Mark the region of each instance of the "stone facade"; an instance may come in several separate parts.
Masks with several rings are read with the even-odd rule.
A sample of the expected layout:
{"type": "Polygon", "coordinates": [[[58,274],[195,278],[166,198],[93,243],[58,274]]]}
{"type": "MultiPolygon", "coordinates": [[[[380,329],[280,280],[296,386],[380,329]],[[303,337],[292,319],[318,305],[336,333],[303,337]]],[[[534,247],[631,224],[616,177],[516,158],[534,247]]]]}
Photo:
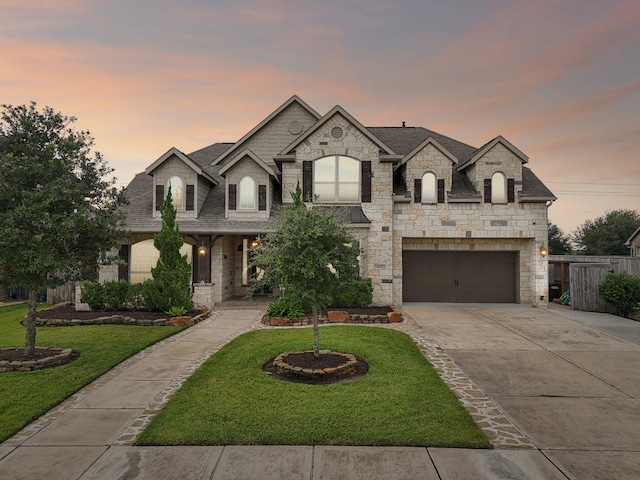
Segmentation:
{"type": "MultiPolygon", "coordinates": [[[[517,258],[516,301],[545,307],[547,298],[548,272],[546,259],[538,252],[547,242],[547,207],[556,197],[530,172],[525,176],[523,172],[527,157],[502,137],[497,137],[478,149],[419,127],[404,128],[392,127],[365,128],[339,105],[321,117],[295,95],[235,144],[215,144],[200,150],[193,156],[167,155],[153,164],[151,187],[143,187],[143,178],[134,180],[130,189],[154,188],[174,175],[181,177],[185,184],[195,184],[197,212],[179,212],[178,221],[185,238],[205,233],[211,236],[211,282],[203,285],[198,295],[215,302],[247,293],[242,277],[247,265],[246,243],[267,232],[269,219],[276,204],[292,202],[290,193],[305,182],[303,172],[304,164],[335,154],[371,164],[371,178],[366,183],[371,195],[363,198],[365,165],[361,164],[359,200],[350,202],[320,202],[309,197],[309,206],[343,205],[358,209],[365,218],[354,223],[354,233],[361,246],[361,273],[373,280],[375,305],[401,304],[403,300],[403,251],[416,250],[514,252],[517,258]],[[440,181],[439,202],[424,201],[411,195],[415,184],[426,173],[431,173],[440,181]],[[509,201],[502,203],[492,203],[483,196],[487,183],[497,171],[509,180],[509,201]],[[255,181],[256,209],[240,209],[240,181],[247,176],[255,181]],[[222,179],[219,185],[203,180],[192,167],[196,162],[206,174],[222,179]],[[266,187],[266,209],[258,209],[258,185],[266,187]],[[236,185],[236,209],[230,208],[229,185],[236,185]],[[189,223],[189,215],[197,221],[189,223]]],[[[133,228],[133,236],[152,231],[157,227],[142,218],[142,212],[133,228]]],[[[154,196],[150,209],[155,217],[154,196]]],[[[118,275],[117,269],[106,276],[118,275]]]]}

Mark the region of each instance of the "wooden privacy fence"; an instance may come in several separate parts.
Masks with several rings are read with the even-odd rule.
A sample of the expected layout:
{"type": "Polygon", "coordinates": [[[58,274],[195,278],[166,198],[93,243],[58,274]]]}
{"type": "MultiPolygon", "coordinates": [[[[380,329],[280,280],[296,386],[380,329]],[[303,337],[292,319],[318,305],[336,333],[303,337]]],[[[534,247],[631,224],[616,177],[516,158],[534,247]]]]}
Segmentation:
{"type": "Polygon", "coordinates": [[[54,289],[47,289],[47,303],[52,304],[56,304],[62,302],[75,302],[75,282],[69,282],[64,285],[57,287],[54,289]]]}
{"type": "Polygon", "coordinates": [[[606,312],[610,311],[608,304],[599,296],[599,289],[608,274],[624,272],[640,277],[640,258],[636,257],[577,256],[550,256],[548,261],[552,264],[568,266],[569,274],[569,287],[571,294],[571,308],[574,310],[600,312],[606,312]]]}

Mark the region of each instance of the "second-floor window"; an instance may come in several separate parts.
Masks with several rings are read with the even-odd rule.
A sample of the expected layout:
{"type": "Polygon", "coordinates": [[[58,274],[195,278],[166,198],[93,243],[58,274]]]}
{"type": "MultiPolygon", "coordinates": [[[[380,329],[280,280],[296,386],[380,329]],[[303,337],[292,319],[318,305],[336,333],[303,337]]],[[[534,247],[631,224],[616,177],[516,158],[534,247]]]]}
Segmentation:
{"type": "Polygon", "coordinates": [[[338,155],[333,155],[315,160],[313,167],[313,200],[317,202],[358,202],[360,198],[360,161],[349,157],[338,155]]]}
{"type": "Polygon", "coordinates": [[[437,178],[435,174],[431,172],[427,172],[422,176],[421,189],[421,203],[437,203],[438,199],[437,194],[437,178]]]}
{"type": "Polygon", "coordinates": [[[239,185],[239,208],[243,210],[256,210],[256,182],[252,177],[246,176],[240,180],[239,185]]]}
{"type": "Polygon", "coordinates": [[[184,187],[183,182],[181,178],[177,176],[173,176],[168,179],[167,184],[167,193],[170,189],[171,193],[173,202],[172,202],[174,207],[179,210],[183,207],[183,201],[184,187]]]}
{"type": "Polygon", "coordinates": [[[507,180],[505,175],[501,172],[497,172],[492,175],[491,182],[491,203],[507,203],[507,180]]]}

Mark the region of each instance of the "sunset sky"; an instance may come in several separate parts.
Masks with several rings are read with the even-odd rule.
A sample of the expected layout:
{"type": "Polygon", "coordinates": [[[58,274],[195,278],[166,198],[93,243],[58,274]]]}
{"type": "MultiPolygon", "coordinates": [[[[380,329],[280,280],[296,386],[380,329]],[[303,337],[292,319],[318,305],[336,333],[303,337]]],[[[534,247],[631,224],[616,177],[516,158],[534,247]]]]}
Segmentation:
{"type": "Polygon", "coordinates": [[[528,165],[559,198],[549,210],[549,218],[567,233],[583,222],[617,208],[640,209],[640,1],[636,0],[395,0],[200,1],[132,0],[0,0],[0,103],[17,105],[32,102],[78,117],[77,128],[90,130],[100,151],[114,169],[119,182],[124,185],[173,146],[187,153],[218,141],[236,141],[295,93],[322,115],[338,103],[366,126],[423,126],[477,147],[501,134],[531,158],[528,165]]]}

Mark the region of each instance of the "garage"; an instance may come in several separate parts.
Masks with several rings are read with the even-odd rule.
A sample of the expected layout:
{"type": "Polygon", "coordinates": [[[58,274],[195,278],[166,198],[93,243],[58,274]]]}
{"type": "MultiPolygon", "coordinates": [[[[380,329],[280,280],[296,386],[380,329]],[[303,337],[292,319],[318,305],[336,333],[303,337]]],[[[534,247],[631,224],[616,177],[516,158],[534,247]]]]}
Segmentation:
{"type": "Polygon", "coordinates": [[[404,250],[403,255],[403,302],[450,302],[473,303],[517,303],[517,270],[518,252],[454,251],[416,251],[404,250]]]}

